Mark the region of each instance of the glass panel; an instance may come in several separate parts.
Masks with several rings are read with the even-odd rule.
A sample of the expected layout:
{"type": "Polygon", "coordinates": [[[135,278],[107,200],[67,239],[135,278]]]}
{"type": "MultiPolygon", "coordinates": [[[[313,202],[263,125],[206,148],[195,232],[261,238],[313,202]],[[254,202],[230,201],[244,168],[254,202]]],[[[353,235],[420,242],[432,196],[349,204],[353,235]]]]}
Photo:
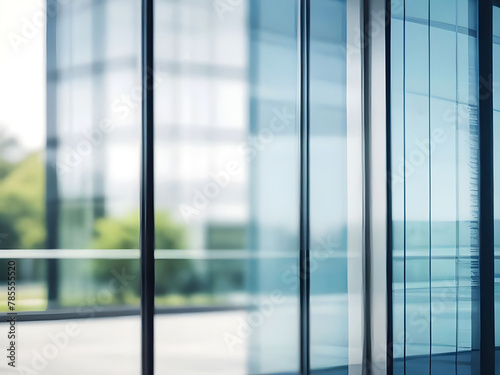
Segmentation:
{"type": "Polygon", "coordinates": [[[447,373],[474,374],[471,351],[477,347],[477,321],[476,310],[478,245],[477,240],[477,141],[476,56],[475,1],[449,1],[431,0],[426,2],[398,1],[392,12],[391,59],[391,106],[393,249],[393,313],[395,374],[447,373]]]}
{"type": "Polygon", "coordinates": [[[405,58],[404,49],[405,29],[404,14],[405,4],[404,0],[392,2],[391,27],[391,109],[390,115],[391,119],[391,167],[392,215],[393,281],[393,305],[392,309],[393,323],[393,346],[392,350],[394,375],[404,375],[405,342],[405,228],[404,224],[405,210],[405,202],[404,127],[404,64],[405,58]]]}
{"type": "Polygon", "coordinates": [[[430,349],[430,227],[429,219],[430,201],[430,172],[428,144],[429,134],[429,21],[428,14],[429,0],[416,2],[406,1],[405,16],[405,95],[405,139],[405,232],[406,278],[405,282],[406,300],[406,341],[407,375],[429,374],[429,367],[424,364],[429,363],[430,349]],[[415,18],[420,22],[411,22],[415,18]]]}
{"type": "MultiPolygon", "coordinates": [[[[19,2],[0,1],[0,28],[5,37],[0,44],[0,96],[2,103],[0,145],[0,231],[3,235],[0,245],[0,289],[5,290],[8,260],[16,260],[18,295],[16,311],[23,320],[18,326],[17,369],[7,368],[4,360],[0,364],[1,374],[44,372],[52,374],[138,374],[140,370],[139,269],[138,259],[139,225],[138,209],[140,130],[140,80],[139,73],[140,2],[136,0],[68,1],[49,1],[47,9],[43,1],[27,0],[19,2]],[[124,53],[118,57],[106,54],[110,41],[119,49],[124,53]],[[112,29],[121,28],[128,39],[112,39],[112,29]],[[111,319],[102,316],[116,316],[111,319]]],[[[3,291],[0,300],[1,319],[5,322],[7,306],[3,291]]]]}
{"type": "MultiPolygon", "coordinates": [[[[347,184],[346,55],[346,0],[319,0],[311,2],[311,45],[310,68],[311,72],[310,95],[310,169],[311,281],[311,366],[313,370],[323,370],[322,373],[333,374],[347,373],[349,361],[349,300],[347,253],[347,184]]],[[[357,306],[358,311],[363,307],[357,306]]]]}
{"type": "Polygon", "coordinates": [[[443,7],[443,1],[431,1],[430,15],[431,23],[442,22],[449,27],[430,27],[430,124],[429,133],[425,143],[425,152],[430,155],[430,216],[431,262],[431,318],[430,322],[431,332],[431,371],[447,373],[454,370],[455,357],[448,354],[456,352],[457,330],[456,271],[457,237],[458,188],[456,183],[459,172],[456,167],[457,149],[457,129],[453,118],[456,112],[457,102],[457,6],[456,1],[447,1],[447,8],[443,7]]]}
{"type": "Polygon", "coordinates": [[[477,303],[478,299],[478,273],[477,269],[478,255],[478,226],[477,209],[478,205],[477,194],[478,185],[477,174],[478,130],[477,93],[477,68],[476,64],[477,56],[477,30],[474,22],[477,16],[475,7],[459,3],[458,14],[467,15],[470,21],[467,29],[458,28],[457,47],[457,87],[457,113],[456,117],[457,137],[457,193],[458,205],[457,220],[458,224],[457,269],[458,308],[457,315],[457,373],[462,374],[474,374],[477,370],[470,351],[478,348],[478,340],[479,336],[478,327],[479,320],[477,303]]]}
{"type": "Polygon", "coordinates": [[[297,3],[286,0],[256,0],[225,2],[198,0],[156,1],[156,153],[156,318],[156,370],[163,374],[242,374],[297,373],[299,364],[298,255],[298,197],[298,133],[296,117],[297,103],[297,3]]]}

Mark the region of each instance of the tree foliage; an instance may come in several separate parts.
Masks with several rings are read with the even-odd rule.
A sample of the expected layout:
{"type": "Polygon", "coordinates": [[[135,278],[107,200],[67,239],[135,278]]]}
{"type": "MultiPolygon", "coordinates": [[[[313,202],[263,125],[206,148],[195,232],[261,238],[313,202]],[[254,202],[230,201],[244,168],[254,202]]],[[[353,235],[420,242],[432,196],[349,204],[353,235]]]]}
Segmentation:
{"type": "MultiPolygon", "coordinates": [[[[134,213],[122,218],[106,217],[97,220],[95,224],[95,235],[93,247],[97,249],[139,249],[140,229],[139,213],[134,213]]],[[[199,282],[195,279],[191,261],[187,259],[156,260],[156,294],[175,293],[189,294],[196,291],[199,282]]],[[[155,226],[156,230],[155,249],[177,250],[185,248],[186,239],[184,227],[172,219],[170,215],[158,212],[155,216],[155,226]]],[[[133,259],[114,259],[110,261],[96,260],[94,266],[96,279],[105,282],[110,281],[112,268],[119,272],[124,270],[129,274],[136,276],[132,284],[133,292],[138,295],[140,284],[140,276],[139,260],[133,259]]],[[[124,295],[119,295],[118,299],[123,299],[124,295]]]]}
{"type": "Polygon", "coordinates": [[[0,180],[0,247],[4,249],[29,249],[44,248],[46,232],[45,227],[45,204],[44,200],[45,180],[43,163],[39,153],[33,153],[17,163],[9,163],[4,160],[0,168],[5,175],[0,180]]]}

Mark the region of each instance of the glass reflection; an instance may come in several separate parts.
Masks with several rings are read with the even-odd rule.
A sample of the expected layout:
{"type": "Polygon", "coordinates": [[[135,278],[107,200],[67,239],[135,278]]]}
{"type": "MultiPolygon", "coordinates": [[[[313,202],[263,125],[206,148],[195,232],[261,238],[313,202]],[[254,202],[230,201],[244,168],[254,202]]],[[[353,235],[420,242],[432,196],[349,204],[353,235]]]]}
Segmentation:
{"type": "MultiPolygon", "coordinates": [[[[138,244],[139,238],[138,203],[139,181],[140,99],[134,99],[141,87],[139,74],[140,1],[122,0],[55,2],[28,0],[14,3],[0,1],[0,21],[5,39],[0,46],[1,97],[5,106],[0,117],[0,231],[2,235],[0,268],[4,269],[8,259],[16,259],[18,268],[18,298],[17,311],[25,321],[19,323],[18,360],[23,371],[47,371],[54,375],[71,372],[77,374],[119,373],[138,374],[140,362],[140,323],[136,313],[139,302],[138,244]],[[66,324],[75,325],[78,333],[71,336],[66,330],[66,324]]],[[[5,368],[3,360],[0,367],[2,373],[17,373],[17,369],[5,368]]],[[[0,273],[0,284],[5,285],[6,272],[0,273]]],[[[1,303],[0,312],[5,313],[6,303],[1,303]]]]}
{"type": "MultiPolygon", "coordinates": [[[[349,311],[350,293],[354,292],[348,282],[347,234],[347,212],[349,203],[347,197],[347,127],[346,92],[347,36],[346,1],[330,0],[311,1],[311,42],[310,73],[311,77],[310,90],[310,127],[311,137],[310,166],[311,276],[311,367],[325,374],[347,374],[350,354],[350,350],[356,350],[356,332],[362,323],[356,320],[357,313],[361,313],[362,306],[358,305],[349,311]]],[[[351,223],[354,229],[358,229],[357,223],[351,223]]],[[[357,249],[360,257],[362,249],[357,249]]],[[[358,173],[354,170],[350,173],[358,173]]]]}
{"type": "Polygon", "coordinates": [[[477,269],[478,251],[477,227],[477,147],[476,39],[475,2],[430,0],[422,2],[400,1],[396,3],[392,18],[392,78],[391,113],[392,122],[393,266],[393,306],[394,372],[398,374],[447,373],[473,374],[476,365],[471,355],[471,350],[477,349],[476,305],[478,289],[477,269]]]}
{"type": "Polygon", "coordinates": [[[156,1],[156,63],[158,82],[156,89],[155,118],[156,215],[166,215],[169,219],[156,223],[156,306],[161,312],[176,308],[187,309],[193,314],[156,315],[156,370],[166,374],[242,374],[297,373],[299,364],[298,274],[298,137],[296,120],[297,66],[297,3],[284,0],[254,0],[220,4],[198,0],[156,1]],[[162,233],[182,240],[161,240],[162,233]]]}

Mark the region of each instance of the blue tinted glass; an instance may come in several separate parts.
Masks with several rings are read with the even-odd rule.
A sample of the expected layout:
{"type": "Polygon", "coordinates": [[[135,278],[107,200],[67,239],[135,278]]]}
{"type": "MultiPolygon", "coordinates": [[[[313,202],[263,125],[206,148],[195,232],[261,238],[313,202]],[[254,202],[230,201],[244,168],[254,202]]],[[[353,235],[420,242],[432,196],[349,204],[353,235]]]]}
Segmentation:
{"type": "Polygon", "coordinates": [[[391,113],[391,162],[392,216],[393,280],[393,344],[392,353],[394,360],[394,375],[404,374],[405,336],[405,228],[404,224],[405,206],[405,191],[404,138],[404,52],[404,31],[405,27],[404,20],[404,0],[400,0],[393,3],[392,8],[391,31],[391,113]]]}
{"type": "Polygon", "coordinates": [[[161,79],[157,84],[155,113],[156,171],[155,209],[157,213],[156,232],[156,308],[163,312],[178,308],[206,311],[193,314],[156,314],[156,369],[158,373],[179,375],[196,374],[296,374],[299,366],[298,254],[299,164],[297,114],[297,3],[286,0],[209,1],[201,0],[156,1],[156,66],[161,79]]]}
{"type": "MultiPolygon", "coordinates": [[[[346,372],[349,361],[349,344],[355,345],[349,338],[352,324],[356,324],[356,313],[349,315],[349,297],[347,246],[347,211],[348,207],[347,190],[347,176],[346,63],[346,0],[319,0],[311,2],[311,50],[310,117],[311,145],[310,158],[311,170],[310,174],[311,266],[311,365],[312,369],[323,369],[325,374],[346,372]]],[[[357,173],[353,163],[352,173],[357,173]]],[[[357,312],[361,311],[361,306],[357,305],[357,312]]]]}
{"type": "Polygon", "coordinates": [[[477,54],[476,34],[474,29],[475,25],[476,9],[468,5],[459,3],[457,10],[459,16],[467,15],[469,22],[469,28],[457,28],[457,110],[455,119],[457,131],[456,145],[457,149],[457,244],[457,273],[456,277],[457,293],[457,370],[459,374],[474,374],[477,370],[470,351],[478,348],[477,324],[479,319],[474,313],[478,311],[477,300],[478,286],[477,271],[476,267],[478,258],[477,227],[477,161],[477,126],[478,122],[477,107],[477,68],[476,64],[477,54]]]}
{"type": "Polygon", "coordinates": [[[430,172],[428,144],[429,134],[429,53],[428,1],[406,2],[405,39],[405,108],[405,139],[405,236],[406,244],[405,253],[406,259],[405,263],[406,277],[405,281],[406,299],[406,342],[407,374],[428,374],[430,368],[422,365],[429,362],[430,350],[430,257],[430,233],[429,219],[430,197],[430,172]]]}
{"type": "MultiPolygon", "coordinates": [[[[140,0],[81,1],[25,1],[14,3],[0,2],[0,22],[3,34],[14,32],[28,38],[18,46],[7,41],[0,46],[1,101],[5,104],[0,120],[0,208],[1,258],[16,257],[18,271],[18,313],[29,313],[28,322],[19,329],[18,360],[16,368],[10,370],[5,362],[0,364],[0,373],[45,372],[55,375],[73,373],[99,373],[104,367],[109,374],[140,374],[140,320],[137,314],[140,300],[139,251],[139,229],[140,89],[139,63],[140,59],[140,0]],[[114,48],[123,51],[119,59],[107,54],[110,38],[114,48]],[[120,315],[119,311],[127,311],[126,317],[111,319],[96,319],[101,314],[120,315]],[[121,30],[121,38],[111,38],[115,30],[121,30]],[[68,320],[59,320],[62,313],[68,320]],[[17,249],[11,256],[8,250],[17,249]]],[[[0,259],[0,285],[6,285],[6,259],[0,259]]],[[[4,319],[7,305],[2,294],[0,311],[4,319]]]]}
{"type": "Polygon", "coordinates": [[[456,166],[457,152],[457,131],[454,119],[457,106],[457,57],[456,2],[447,0],[448,10],[443,8],[443,2],[431,1],[430,15],[432,24],[445,21],[445,25],[430,27],[430,125],[427,145],[430,156],[430,189],[431,289],[431,372],[445,372],[454,367],[449,365],[453,362],[457,339],[457,293],[455,282],[457,274],[456,266],[457,244],[457,177],[459,173],[456,166]]]}
{"type": "Polygon", "coordinates": [[[391,55],[391,123],[393,246],[393,315],[394,367],[397,374],[461,373],[472,374],[471,350],[475,348],[474,324],[479,320],[474,316],[477,285],[475,266],[477,259],[477,133],[476,72],[475,3],[467,0],[445,1],[431,0],[419,2],[411,1],[397,2],[392,16],[391,55]]]}

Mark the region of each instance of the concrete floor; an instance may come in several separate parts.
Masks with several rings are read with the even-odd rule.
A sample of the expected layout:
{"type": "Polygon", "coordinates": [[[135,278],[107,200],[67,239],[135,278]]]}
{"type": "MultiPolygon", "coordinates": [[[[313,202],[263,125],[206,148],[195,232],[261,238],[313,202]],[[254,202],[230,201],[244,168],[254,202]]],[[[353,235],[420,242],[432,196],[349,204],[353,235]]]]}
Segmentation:
{"type": "MultiPolygon", "coordinates": [[[[12,369],[5,364],[7,360],[3,354],[0,363],[0,374],[11,375],[17,374],[80,375],[140,375],[140,317],[118,317],[86,320],[37,322],[17,322],[17,330],[19,334],[17,360],[17,369],[12,369]],[[54,337],[59,337],[61,347],[56,350],[53,342],[54,337]],[[25,372],[20,372],[21,367],[25,372]]],[[[245,345],[233,352],[227,348],[223,338],[224,333],[233,331],[235,322],[245,317],[245,312],[219,312],[214,313],[167,315],[156,316],[156,368],[158,374],[194,375],[207,374],[246,374],[247,362],[245,345]]],[[[1,330],[2,336],[6,337],[5,324],[1,330]]]]}

